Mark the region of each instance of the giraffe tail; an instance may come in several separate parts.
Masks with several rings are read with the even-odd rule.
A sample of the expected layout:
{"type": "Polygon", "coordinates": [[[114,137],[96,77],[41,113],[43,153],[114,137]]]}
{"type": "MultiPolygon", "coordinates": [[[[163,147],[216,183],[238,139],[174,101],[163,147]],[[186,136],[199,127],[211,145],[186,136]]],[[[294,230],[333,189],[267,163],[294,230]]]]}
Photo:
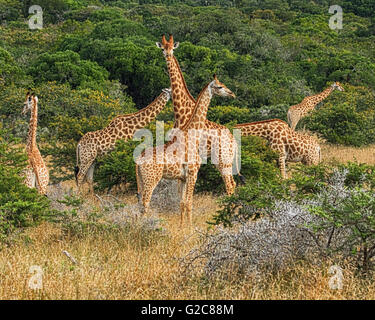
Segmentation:
{"type": "Polygon", "coordinates": [[[76,153],[76,166],[74,167],[74,171],[75,179],[78,187],[78,181],[79,165],[79,143],[77,144],[76,153]]]}
{"type": "Polygon", "coordinates": [[[136,169],[135,167],[136,173],[137,190],[137,197],[140,202],[141,199],[141,195],[143,187],[142,188],[142,183],[139,168],[139,166],[136,162],[136,169]]]}

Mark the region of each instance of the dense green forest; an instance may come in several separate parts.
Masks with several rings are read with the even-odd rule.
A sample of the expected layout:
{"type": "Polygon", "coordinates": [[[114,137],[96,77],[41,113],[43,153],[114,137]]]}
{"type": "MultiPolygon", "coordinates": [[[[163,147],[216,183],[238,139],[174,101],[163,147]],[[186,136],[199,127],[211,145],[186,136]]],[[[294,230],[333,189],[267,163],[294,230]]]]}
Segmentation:
{"type": "MultiPolygon", "coordinates": [[[[43,10],[43,29],[29,30],[29,8],[34,1],[0,0],[0,118],[7,134],[25,139],[28,119],[20,115],[25,94],[29,86],[39,97],[39,118],[38,139],[44,156],[52,155],[52,179],[71,178],[74,164],[76,143],[84,133],[104,127],[116,114],[127,113],[145,107],[166,87],[170,85],[163,54],[154,44],[165,34],[173,34],[180,45],[175,54],[181,65],[189,90],[195,97],[215,73],[238,96],[235,100],[214,99],[208,114],[209,119],[227,125],[277,117],[285,120],[288,107],[301,101],[303,97],[323,90],[334,81],[339,81],[345,86],[345,92],[335,92],[309,117],[299,125],[316,132],[332,143],[360,146],[374,143],[375,126],[375,4],[373,0],[336,1],[343,9],[343,29],[334,31],[329,28],[329,19],[333,16],[329,12],[330,0],[307,1],[303,0],[191,0],[187,1],[171,0],[119,0],[115,1],[95,0],[38,0],[43,10]]],[[[256,138],[243,143],[243,164],[254,175],[258,166],[265,166],[276,159],[256,138]]],[[[104,166],[98,177],[110,177],[115,163],[113,158],[125,153],[129,146],[120,145],[111,159],[111,165],[104,166]]],[[[158,117],[169,125],[173,119],[171,103],[158,117]]],[[[116,176],[112,182],[102,182],[106,187],[119,180],[116,176]]]]}

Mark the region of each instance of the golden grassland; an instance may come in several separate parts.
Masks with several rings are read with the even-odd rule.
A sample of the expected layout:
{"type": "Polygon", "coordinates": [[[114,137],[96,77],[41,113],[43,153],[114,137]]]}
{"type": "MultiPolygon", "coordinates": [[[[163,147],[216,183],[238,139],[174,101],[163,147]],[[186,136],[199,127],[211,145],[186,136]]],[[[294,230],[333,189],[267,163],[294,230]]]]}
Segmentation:
{"type": "MultiPolygon", "coordinates": [[[[330,263],[314,267],[304,262],[297,262],[282,271],[243,278],[230,276],[219,279],[207,281],[199,269],[186,276],[181,270],[179,259],[187,254],[197,243],[199,238],[198,231],[205,231],[208,227],[207,223],[218,208],[217,199],[210,195],[195,195],[193,228],[186,227],[180,228],[178,214],[170,213],[159,213],[164,232],[147,238],[141,228],[134,227],[126,232],[89,232],[81,236],[69,236],[63,233],[57,225],[45,223],[35,228],[30,228],[23,234],[16,237],[10,245],[0,250],[0,299],[375,299],[375,282],[370,279],[365,280],[357,277],[352,270],[343,266],[344,272],[343,289],[334,291],[328,287],[331,276],[328,271],[330,263]],[[29,288],[28,282],[31,276],[30,269],[35,264],[43,269],[42,289],[34,290],[29,288]],[[79,262],[75,265],[63,252],[65,250],[79,262]]],[[[323,155],[325,159],[335,158],[341,161],[353,160],[350,155],[355,155],[357,161],[374,164],[374,146],[364,149],[325,146],[323,148],[323,155]]],[[[122,198],[125,203],[137,203],[133,194],[122,198]]]]}

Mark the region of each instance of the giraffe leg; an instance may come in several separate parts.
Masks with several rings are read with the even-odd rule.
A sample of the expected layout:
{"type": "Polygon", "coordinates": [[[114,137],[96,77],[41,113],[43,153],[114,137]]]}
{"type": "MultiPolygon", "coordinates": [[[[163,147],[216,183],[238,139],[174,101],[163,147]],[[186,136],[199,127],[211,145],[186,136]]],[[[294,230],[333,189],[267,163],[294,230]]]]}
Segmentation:
{"type": "Polygon", "coordinates": [[[188,181],[184,180],[179,183],[180,189],[181,198],[180,203],[180,226],[182,226],[184,222],[184,218],[186,210],[186,198],[187,182],[188,181]]]}
{"type": "Polygon", "coordinates": [[[292,114],[291,128],[294,130],[295,130],[298,123],[300,119],[300,115],[298,114],[292,114]]]}
{"type": "Polygon", "coordinates": [[[149,213],[150,204],[153,192],[155,188],[160,180],[155,183],[151,185],[147,185],[144,190],[143,192],[142,199],[143,207],[142,214],[146,215],[150,214],[149,213]]]}
{"type": "Polygon", "coordinates": [[[225,185],[225,188],[227,195],[232,195],[234,192],[236,185],[235,181],[232,174],[232,166],[230,165],[225,165],[221,163],[220,164],[216,166],[220,173],[222,177],[223,181],[225,185]]]}
{"type": "Polygon", "coordinates": [[[34,172],[31,166],[27,166],[27,167],[24,172],[25,177],[24,182],[25,183],[27,187],[31,188],[35,188],[36,186],[36,177],[34,172]]]}
{"type": "Polygon", "coordinates": [[[49,174],[48,170],[45,165],[43,166],[41,166],[36,169],[37,171],[38,178],[37,181],[37,186],[39,193],[46,196],[47,194],[47,188],[49,181],[49,174]]]}
{"type": "Polygon", "coordinates": [[[89,191],[91,195],[94,195],[93,177],[94,176],[95,162],[93,162],[89,168],[86,175],[86,180],[89,186],[89,191]]]}
{"type": "Polygon", "coordinates": [[[161,179],[163,174],[163,167],[161,166],[154,168],[144,167],[140,166],[139,168],[140,178],[141,179],[143,184],[142,197],[143,208],[142,213],[147,215],[149,212],[149,210],[152,194],[156,186],[157,186],[161,179]],[[151,176],[150,172],[152,172],[151,176]]]}
{"type": "Polygon", "coordinates": [[[78,189],[79,193],[82,193],[82,188],[83,184],[87,178],[87,174],[94,161],[95,160],[93,160],[86,162],[82,162],[77,175],[77,181],[78,189]]]}
{"type": "Polygon", "coordinates": [[[279,159],[279,164],[281,172],[282,178],[285,179],[287,178],[286,171],[286,156],[284,154],[280,154],[279,159]]]}
{"type": "Polygon", "coordinates": [[[185,198],[186,200],[185,205],[186,209],[185,209],[188,221],[190,226],[192,226],[192,213],[193,195],[198,173],[198,170],[193,170],[193,171],[189,173],[187,178],[186,185],[186,192],[185,198]]]}

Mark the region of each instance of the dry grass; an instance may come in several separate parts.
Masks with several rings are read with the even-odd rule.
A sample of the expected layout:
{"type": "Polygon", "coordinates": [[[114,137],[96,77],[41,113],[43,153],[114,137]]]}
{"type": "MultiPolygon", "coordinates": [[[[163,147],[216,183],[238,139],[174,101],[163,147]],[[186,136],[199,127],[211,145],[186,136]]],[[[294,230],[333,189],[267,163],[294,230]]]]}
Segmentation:
{"type": "MultiPolygon", "coordinates": [[[[180,229],[178,214],[161,214],[166,233],[160,236],[155,236],[146,246],[143,241],[144,236],[136,230],[123,234],[89,234],[82,237],[63,237],[60,229],[51,224],[44,224],[27,232],[27,237],[21,237],[16,243],[0,252],[0,299],[7,299],[371,299],[375,298],[375,284],[371,282],[362,283],[350,270],[344,271],[344,286],[342,290],[331,290],[328,284],[331,276],[328,272],[329,264],[318,268],[301,263],[277,274],[265,274],[260,277],[250,277],[243,279],[219,280],[207,283],[202,277],[199,271],[187,278],[180,272],[178,258],[184,256],[196,243],[198,236],[195,231],[188,228],[180,229]],[[43,268],[43,289],[34,291],[27,286],[31,275],[29,269],[33,264],[43,268]],[[73,264],[61,251],[67,250],[78,261],[78,265],[73,264]]],[[[194,227],[203,230],[207,228],[206,222],[217,209],[216,201],[210,196],[196,196],[194,227]]]]}
{"type": "Polygon", "coordinates": [[[371,165],[375,165],[375,145],[368,146],[363,148],[349,147],[335,145],[325,144],[321,144],[322,148],[322,156],[324,161],[335,160],[340,162],[345,163],[349,161],[362,163],[366,163],[371,165]]]}
{"type": "MultiPolygon", "coordinates": [[[[179,227],[179,215],[169,212],[159,213],[164,232],[153,234],[145,241],[145,236],[140,229],[135,228],[127,232],[114,233],[104,232],[88,233],[81,237],[63,235],[60,228],[55,225],[47,223],[28,230],[25,235],[20,235],[13,244],[0,250],[0,299],[375,299],[375,282],[368,280],[361,280],[350,270],[344,268],[343,290],[333,290],[329,288],[329,281],[332,275],[328,274],[329,263],[318,267],[300,262],[281,272],[273,274],[266,273],[256,277],[222,279],[213,281],[206,281],[198,270],[187,278],[181,272],[178,260],[189,252],[196,244],[198,240],[197,230],[208,230],[206,222],[218,208],[215,197],[195,195],[194,222],[194,229],[179,227]],[[32,274],[28,271],[33,264],[39,266],[43,269],[42,290],[29,289],[28,282],[32,274]],[[78,262],[77,266],[61,252],[67,250],[78,262]]],[[[335,158],[342,161],[352,160],[351,155],[355,155],[357,160],[374,164],[374,147],[363,149],[342,148],[323,145],[323,155],[327,158],[335,158]]],[[[128,196],[121,200],[133,206],[136,201],[135,196],[128,196]]]]}

